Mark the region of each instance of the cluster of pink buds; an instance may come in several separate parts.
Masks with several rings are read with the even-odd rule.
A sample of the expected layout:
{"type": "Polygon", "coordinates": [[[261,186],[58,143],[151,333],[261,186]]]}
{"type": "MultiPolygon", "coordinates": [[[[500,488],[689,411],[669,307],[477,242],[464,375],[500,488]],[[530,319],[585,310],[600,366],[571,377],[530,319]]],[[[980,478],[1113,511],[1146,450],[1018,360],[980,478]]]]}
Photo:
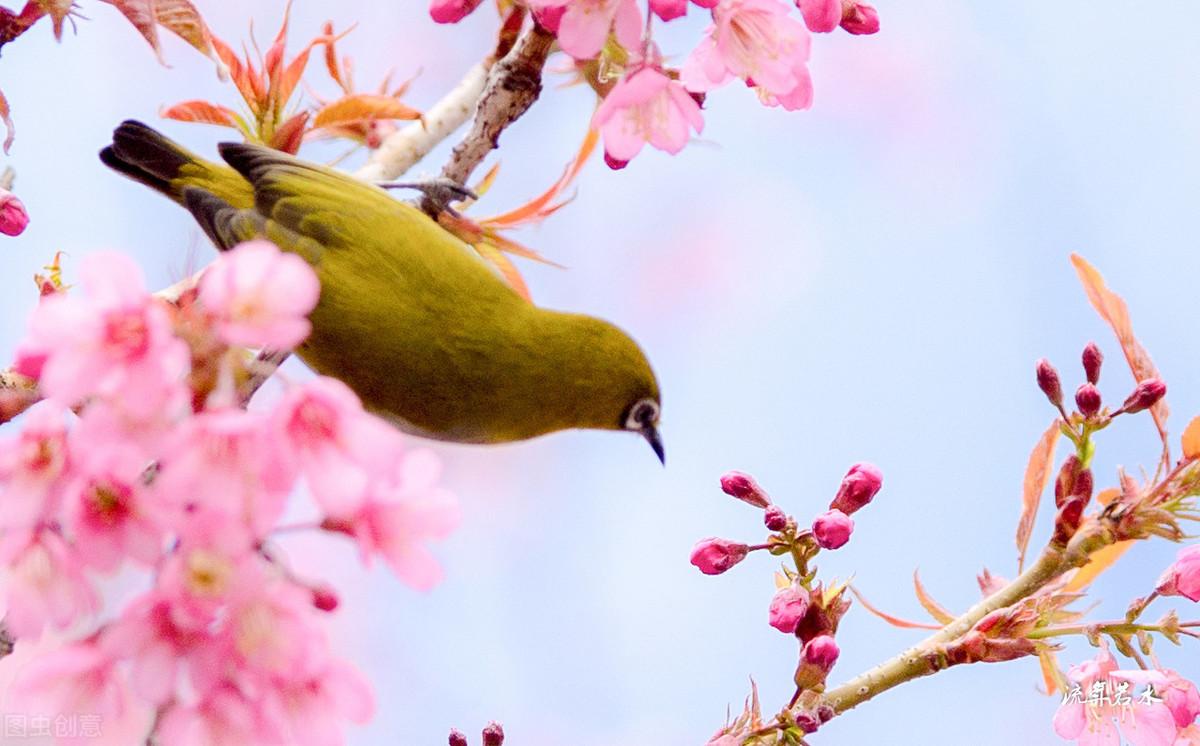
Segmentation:
{"type": "MultiPolygon", "coordinates": [[[[482,730],[481,739],[482,746],[503,746],[505,735],[502,727],[499,723],[491,722],[482,730]]],[[[465,735],[457,730],[451,730],[448,740],[449,746],[469,746],[469,742],[465,735]]]]}
{"type": "MultiPolygon", "coordinates": [[[[458,520],[457,502],[439,484],[439,463],[428,451],[412,450],[391,426],[366,411],[348,386],[327,377],[292,386],[271,406],[244,410],[238,384],[253,372],[253,359],[241,345],[287,350],[305,339],[320,286],[306,262],[261,240],[225,252],[176,306],[147,293],[136,265],[118,253],[85,258],[78,288],[67,291],[53,266],[14,367],[45,397],[19,420],[21,431],[0,441],[0,567],[6,627],[21,646],[35,643],[46,629],[71,635],[25,665],[12,691],[20,695],[19,710],[40,715],[96,714],[108,728],[134,715],[156,725],[150,741],[193,744],[202,732],[229,744],[335,741],[344,720],[364,722],[373,710],[371,689],[356,670],[333,653],[324,629],[326,615],[338,608],[337,592],[325,583],[299,577],[275,548],[282,532],[303,529],[350,537],[366,562],[378,556],[409,584],[424,589],[437,582],[440,570],[424,543],[445,536],[458,520]],[[121,569],[140,571],[147,587],[114,615],[104,618],[97,582],[121,569]],[[300,522],[281,523],[296,487],[312,497],[300,522]]],[[[145,742],[144,732],[123,742],[145,742]]],[[[115,732],[102,742],[121,742],[115,732]]]]}
{"type": "MultiPolygon", "coordinates": [[[[529,11],[542,29],[554,35],[561,50],[574,59],[578,75],[603,98],[592,122],[604,135],[605,159],[611,168],[623,168],[646,144],[674,155],[687,144],[691,132],[701,133],[704,123],[701,106],[706,93],[738,80],[754,91],[762,104],[792,110],[810,108],[814,91],[808,68],[812,33],[832,32],[839,27],[851,34],[873,34],[879,30],[879,16],[873,7],[857,0],[671,0],[648,0],[644,5],[635,0],[521,0],[507,11],[510,21],[529,11]],[[665,23],[684,17],[692,4],[711,15],[712,23],[679,69],[666,67],[653,39],[653,18],[665,23]]],[[[457,23],[481,5],[481,0],[432,0],[429,11],[435,22],[457,23]]]]}
{"type": "MultiPolygon", "coordinates": [[[[821,691],[840,653],[835,637],[839,622],[850,606],[844,584],[826,584],[817,580],[817,569],[810,564],[820,551],[840,548],[848,542],[854,527],[851,515],[870,503],[882,487],[882,472],[870,463],[857,463],[845,475],[826,511],[820,514],[805,529],[774,503],[768,493],[749,475],[734,470],[721,477],[721,488],[726,494],[763,511],[765,525],[771,533],[763,544],[753,545],[714,537],[700,540],[693,549],[690,562],[707,575],[721,574],[742,561],[752,552],[764,550],[773,555],[791,558],[793,566],[785,565],[776,577],[777,590],[768,607],[768,624],[780,632],[795,636],[800,643],[799,660],[794,679],[797,689],[793,704],[804,694],[821,691]]],[[[811,733],[833,714],[800,710],[795,725],[802,732],[811,733]]]]}

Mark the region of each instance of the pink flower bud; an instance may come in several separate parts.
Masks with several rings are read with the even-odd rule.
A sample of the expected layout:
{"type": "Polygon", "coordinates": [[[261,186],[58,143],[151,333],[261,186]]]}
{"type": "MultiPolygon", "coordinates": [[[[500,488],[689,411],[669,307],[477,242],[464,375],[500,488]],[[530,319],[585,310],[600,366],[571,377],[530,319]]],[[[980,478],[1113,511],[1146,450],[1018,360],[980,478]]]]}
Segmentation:
{"type": "Polygon", "coordinates": [[[810,734],[816,732],[821,724],[819,716],[811,712],[803,711],[796,713],[794,719],[797,727],[806,734],[810,734]]]}
{"type": "Polygon", "coordinates": [[[807,612],[809,604],[809,592],[801,586],[793,584],[778,591],[772,599],[769,609],[769,625],[786,634],[793,634],[801,620],[807,612]]]}
{"type": "Polygon", "coordinates": [[[1149,378],[1140,382],[1123,404],[1120,411],[1130,414],[1140,412],[1153,406],[1165,396],[1166,390],[1166,384],[1157,378],[1149,378]]]}
{"type": "Polygon", "coordinates": [[[449,734],[448,742],[449,746],[468,746],[468,741],[464,734],[455,729],[452,729],[449,734]]]}
{"type": "Polygon", "coordinates": [[[1043,358],[1036,362],[1036,377],[1038,386],[1054,406],[1060,406],[1062,402],[1062,391],[1060,379],[1057,371],[1049,361],[1043,358]]]}
{"type": "Polygon", "coordinates": [[[1102,403],[1100,392],[1092,383],[1084,383],[1077,390],[1075,394],[1075,401],[1079,412],[1089,419],[1098,413],[1102,403]]]}
{"type": "Polygon", "coordinates": [[[722,490],[729,495],[756,507],[765,509],[770,506],[770,500],[765,492],[750,475],[737,471],[729,471],[721,477],[720,482],[722,490]]]}
{"type": "Polygon", "coordinates": [[[877,11],[873,6],[863,3],[846,2],[840,24],[842,28],[850,34],[859,35],[867,35],[877,33],[881,27],[877,11]]]}
{"type": "Polygon", "coordinates": [[[810,641],[804,646],[803,655],[804,661],[820,668],[827,673],[833,668],[840,654],[840,650],[833,637],[829,635],[821,635],[810,641]]]}
{"type": "Polygon", "coordinates": [[[1200,602],[1200,544],[1181,549],[1176,560],[1159,579],[1156,590],[1160,595],[1169,596],[1176,595],[1185,597],[1194,602],[1200,602]]]}
{"type": "Polygon", "coordinates": [[[842,0],[796,0],[796,5],[800,9],[806,25],[811,32],[822,33],[833,31],[842,19],[844,14],[842,0]]]}
{"type": "Polygon", "coordinates": [[[783,510],[776,506],[772,505],[766,509],[764,516],[764,522],[767,529],[771,531],[782,531],[787,525],[787,517],[783,510]]]}
{"type": "Polygon", "coordinates": [[[1103,354],[1094,342],[1089,342],[1082,352],[1082,363],[1088,383],[1097,384],[1099,379],[1101,367],[1103,362],[1103,354]]]}
{"type": "Polygon", "coordinates": [[[700,540],[694,547],[689,561],[703,573],[709,575],[717,575],[725,572],[743,560],[748,553],[749,548],[746,544],[734,542],[724,539],[713,537],[700,540]]]}
{"type": "Polygon", "coordinates": [[[20,199],[7,190],[0,189],[0,233],[10,236],[16,236],[22,233],[28,225],[29,220],[28,215],[20,199]]]}
{"type": "Polygon", "coordinates": [[[649,7],[662,21],[669,21],[684,16],[687,10],[688,0],[649,0],[649,7]]]}
{"type": "Polygon", "coordinates": [[[1079,495],[1070,495],[1063,503],[1056,516],[1052,544],[1059,547],[1066,546],[1081,525],[1083,512],[1088,500],[1079,495]]]}
{"type": "Polygon", "coordinates": [[[339,604],[339,599],[333,588],[326,585],[312,588],[312,597],[314,607],[321,611],[330,612],[335,611],[339,604]]]}
{"type": "Polygon", "coordinates": [[[482,0],[431,0],[429,14],[435,22],[443,24],[456,23],[463,19],[473,11],[481,4],[482,0]]]}
{"type": "Polygon", "coordinates": [[[604,155],[604,163],[612,170],[622,170],[628,165],[629,161],[617,159],[606,152],[604,155]]]}
{"type": "Polygon", "coordinates": [[[830,508],[839,510],[849,516],[870,502],[882,487],[882,473],[877,467],[870,463],[862,462],[852,466],[844,478],[834,499],[830,504],[830,508]]]}
{"type": "Polygon", "coordinates": [[[794,678],[797,687],[801,689],[811,689],[823,683],[836,662],[840,652],[834,638],[828,634],[815,637],[805,644],[794,678]]]}
{"type": "Polygon", "coordinates": [[[501,725],[496,722],[490,722],[483,730],[482,734],[483,746],[502,746],[504,739],[504,733],[501,725]]]}
{"type": "Polygon", "coordinates": [[[533,11],[534,18],[537,23],[545,29],[553,34],[558,34],[561,21],[565,13],[567,6],[563,5],[560,6],[547,6],[535,7],[533,11]]]}
{"type": "Polygon", "coordinates": [[[812,525],[812,531],[819,545],[825,549],[837,549],[846,544],[850,537],[854,527],[853,520],[840,510],[834,509],[817,516],[812,525]]]}
{"type": "Polygon", "coordinates": [[[697,6],[702,8],[709,9],[716,7],[720,0],[692,0],[697,6]]]}

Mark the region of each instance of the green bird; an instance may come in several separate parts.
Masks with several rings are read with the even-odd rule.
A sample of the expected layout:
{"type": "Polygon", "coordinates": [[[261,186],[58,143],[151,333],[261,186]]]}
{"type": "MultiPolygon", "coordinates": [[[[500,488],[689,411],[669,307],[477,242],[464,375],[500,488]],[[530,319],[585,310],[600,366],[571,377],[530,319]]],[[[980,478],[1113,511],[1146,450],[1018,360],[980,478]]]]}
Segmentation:
{"type": "Polygon", "coordinates": [[[225,165],[203,160],[142,123],[127,120],[115,130],[112,144],[100,153],[101,160],[112,169],[160,192],[185,207],[221,250],[260,236],[311,263],[321,283],[320,301],[311,315],[312,334],[295,352],[316,372],[340,378],[358,394],[366,407],[407,431],[425,437],[465,443],[498,443],[522,440],[569,428],[622,430],[640,433],[665,463],[658,427],[661,408],[658,382],[641,348],[625,333],[605,320],[545,309],[527,303],[473,252],[420,210],[396,199],[374,185],[256,144],[222,143],[218,148],[225,165]]]}

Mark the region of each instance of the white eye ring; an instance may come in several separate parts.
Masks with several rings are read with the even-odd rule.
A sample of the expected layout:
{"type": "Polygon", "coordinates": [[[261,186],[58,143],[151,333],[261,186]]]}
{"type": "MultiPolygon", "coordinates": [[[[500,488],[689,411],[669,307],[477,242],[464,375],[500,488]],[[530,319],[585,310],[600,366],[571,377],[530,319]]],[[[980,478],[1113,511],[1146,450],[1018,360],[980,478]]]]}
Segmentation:
{"type": "Polygon", "coordinates": [[[643,431],[647,426],[652,426],[658,421],[660,412],[658,403],[652,399],[641,399],[630,408],[624,424],[625,429],[633,431],[643,431]]]}

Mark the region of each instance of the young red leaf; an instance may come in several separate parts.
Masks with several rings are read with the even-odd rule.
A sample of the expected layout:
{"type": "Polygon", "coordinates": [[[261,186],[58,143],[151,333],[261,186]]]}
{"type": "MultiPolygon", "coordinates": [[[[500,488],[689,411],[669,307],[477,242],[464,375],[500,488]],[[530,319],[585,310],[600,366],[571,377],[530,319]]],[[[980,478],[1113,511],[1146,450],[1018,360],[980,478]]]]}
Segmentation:
{"type": "Polygon", "coordinates": [[[348,74],[344,74],[336,53],[334,30],[332,21],[326,21],[322,29],[323,33],[328,39],[325,44],[324,55],[327,70],[330,76],[345,93],[352,93],[352,86],[348,74]]]}
{"type": "Polygon", "coordinates": [[[260,104],[255,85],[257,73],[249,63],[244,63],[232,49],[218,37],[212,36],[211,41],[214,50],[218,58],[228,69],[231,81],[253,113],[257,116],[260,111],[260,104]]]}
{"type": "MultiPolygon", "coordinates": [[[[74,4],[74,0],[33,0],[33,4],[50,16],[53,24],[54,35],[57,40],[61,40],[63,27],[63,22],[70,13],[74,4]]],[[[24,10],[22,15],[25,15],[24,10]]]]}
{"type": "Polygon", "coordinates": [[[943,628],[939,625],[936,625],[905,620],[885,613],[870,604],[856,588],[850,585],[850,590],[863,606],[868,611],[895,627],[902,628],[925,629],[937,630],[943,628]]]}
{"type": "Polygon", "coordinates": [[[1194,459],[1200,456],[1200,415],[1190,421],[1183,434],[1182,439],[1182,448],[1184,457],[1188,459],[1194,459]]]}
{"type": "Polygon", "coordinates": [[[374,94],[350,94],[328,104],[318,111],[313,122],[314,128],[319,128],[365,122],[382,119],[416,120],[420,118],[420,112],[391,97],[374,94]]]}
{"type": "MultiPolygon", "coordinates": [[[[1071,254],[1071,261],[1083,285],[1088,299],[1099,314],[1113,329],[1135,379],[1140,382],[1146,379],[1160,377],[1148,354],[1134,335],[1126,304],[1122,298],[1108,288],[1099,272],[1078,254],[1071,254]]],[[[1170,464],[1170,455],[1166,424],[1169,411],[1164,398],[1149,409],[1163,444],[1163,464],[1170,464]]]]}
{"type": "Polygon", "coordinates": [[[513,227],[523,222],[543,219],[566,203],[548,206],[557,197],[572,183],[594,150],[598,141],[599,131],[594,128],[590,128],[573,161],[568,165],[559,179],[540,195],[529,202],[511,211],[488,218],[485,222],[494,226],[513,227]]]}
{"type": "Polygon", "coordinates": [[[295,115],[283,123],[275,130],[270,146],[278,150],[291,154],[295,154],[303,140],[305,128],[309,117],[309,112],[305,111],[295,115]]]}
{"type": "Polygon", "coordinates": [[[179,121],[211,124],[239,129],[245,134],[245,125],[237,114],[232,110],[223,106],[200,100],[193,100],[180,103],[161,110],[159,116],[179,121]]]}
{"type": "Polygon", "coordinates": [[[2,92],[0,92],[0,120],[2,120],[6,129],[6,137],[3,143],[3,150],[7,155],[15,138],[15,128],[10,113],[10,108],[6,98],[2,92]]]}
{"type": "Polygon", "coordinates": [[[182,39],[205,56],[213,56],[212,36],[198,11],[190,0],[154,0],[154,14],[158,23],[182,39]]]}
{"type": "Polygon", "coordinates": [[[158,35],[158,26],[154,8],[155,0],[108,0],[126,18],[149,43],[160,63],[164,62],[158,35]]]}
{"type": "Polygon", "coordinates": [[[1113,565],[1135,542],[1131,541],[1121,541],[1104,547],[1092,554],[1085,565],[1077,570],[1064,587],[1064,592],[1075,592],[1081,590],[1089,585],[1102,573],[1113,565]]]}
{"type": "Polygon", "coordinates": [[[505,254],[488,243],[480,243],[473,246],[483,258],[494,266],[504,280],[525,300],[532,303],[532,299],[528,287],[514,264],[505,254]]]}
{"type": "Polygon", "coordinates": [[[919,601],[925,610],[937,621],[944,625],[948,624],[954,620],[954,615],[938,603],[930,596],[920,580],[918,571],[914,569],[913,580],[916,594],[919,601]]]}
{"type": "Polygon", "coordinates": [[[1018,552],[1018,567],[1022,568],[1042,495],[1049,481],[1052,471],[1055,449],[1060,433],[1059,423],[1057,418],[1042,435],[1031,453],[1024,475],[1022,497],[1022,508],[1017,528],[1016,541],[1018,552]]]}
{"type": "Polygon", "coordinates": [[[1059,689],[1059,682],[1062,676],[1057,663],[1057,658],[1055,652],[1049,649],[1041,649],[1038,654],[1040,666],[1046,688],[1046,695],[1052,695],[1059,689]]]}

